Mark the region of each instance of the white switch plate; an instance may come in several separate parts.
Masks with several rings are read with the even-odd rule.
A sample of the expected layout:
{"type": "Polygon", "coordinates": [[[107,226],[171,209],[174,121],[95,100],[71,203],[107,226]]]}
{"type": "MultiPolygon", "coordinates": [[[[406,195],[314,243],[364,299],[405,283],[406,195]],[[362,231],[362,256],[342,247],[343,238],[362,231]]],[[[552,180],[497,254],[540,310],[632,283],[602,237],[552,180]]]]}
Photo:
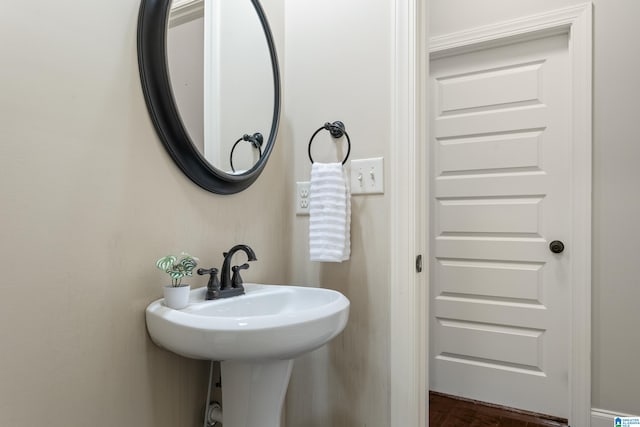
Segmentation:
{"type": "Polygon", "coordinates": [[[309,200],[310,186],[310,182],[296,182],[296,198],[295,196],[296,203],[296,215],[309,215],[309,200]]]}
{"type": "Polygon", "coordinates": [[[350,165],[351,173],[351,194],[384,194],[384,180],[383,157],[377,158],[351,160],[350,165]]]}

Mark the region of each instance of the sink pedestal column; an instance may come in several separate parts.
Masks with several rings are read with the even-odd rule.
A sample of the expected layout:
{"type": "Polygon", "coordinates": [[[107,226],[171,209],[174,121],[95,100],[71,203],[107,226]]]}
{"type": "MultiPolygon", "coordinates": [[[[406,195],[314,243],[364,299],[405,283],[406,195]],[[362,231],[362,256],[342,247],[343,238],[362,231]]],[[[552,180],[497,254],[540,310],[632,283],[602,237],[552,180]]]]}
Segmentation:
{"type": "Polygon", "coordinates": [[[221,361],[223,420],[224,427],[280,427],[281,413],[293,365],[293,360],[239,361],[221,361]]]}

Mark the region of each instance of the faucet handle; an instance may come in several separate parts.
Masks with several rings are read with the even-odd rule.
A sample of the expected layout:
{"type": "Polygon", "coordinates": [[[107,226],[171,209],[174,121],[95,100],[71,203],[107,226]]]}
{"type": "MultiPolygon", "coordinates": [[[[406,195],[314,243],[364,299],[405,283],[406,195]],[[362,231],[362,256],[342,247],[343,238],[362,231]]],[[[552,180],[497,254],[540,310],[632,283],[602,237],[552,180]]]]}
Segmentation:
{"type": "Polygon", "coordinates": [[[233,275],[231,280],[232,288],[242,288],[243,286],[243,281],[240,275],[240,270],[245,270],[249,268],[249,265],[250,264],[246,263],[240,266],[234,266],[232,267],[233,275]]]}
{"type": "Polygon", "coordinates": [[[208,300],[215,299],[219,296],[220,290],[220,282],[217,276],[218,269],[216,268],[205,269],[201,268],[197,270],[197,275],[202,275],[209,274],[210,276],[209,281],[207,285],[207,291],[205,299],[208,300]]]}
{"type": "Polygon", "coordinates": [[[212,276],[218,275],[217,274],[219,270],[216,268],[210,268],[208,269],[200,268],[197,270],[197,274],[200,275],[210,274],[212,276]]]}

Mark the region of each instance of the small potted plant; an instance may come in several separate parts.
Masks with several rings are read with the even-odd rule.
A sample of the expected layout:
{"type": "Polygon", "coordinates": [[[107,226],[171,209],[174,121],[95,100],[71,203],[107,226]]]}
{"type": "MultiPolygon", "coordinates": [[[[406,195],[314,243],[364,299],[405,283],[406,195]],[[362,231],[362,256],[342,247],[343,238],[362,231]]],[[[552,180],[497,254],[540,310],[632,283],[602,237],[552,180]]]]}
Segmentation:
{"type": "Polygon", "coordinates": [[[183,252],[179,258],[173,255],[168,255],[157,260],[156,267],[165,272],[171,277],[171,285],[164,286],[164,303],[169,307],[175,309],[181,309],[187,306],[191,287],[187,284],[182,285],[182,279],[186,276],[192,276],[193,269],[197,266],[198,258],[192,256],[183,252]]]}

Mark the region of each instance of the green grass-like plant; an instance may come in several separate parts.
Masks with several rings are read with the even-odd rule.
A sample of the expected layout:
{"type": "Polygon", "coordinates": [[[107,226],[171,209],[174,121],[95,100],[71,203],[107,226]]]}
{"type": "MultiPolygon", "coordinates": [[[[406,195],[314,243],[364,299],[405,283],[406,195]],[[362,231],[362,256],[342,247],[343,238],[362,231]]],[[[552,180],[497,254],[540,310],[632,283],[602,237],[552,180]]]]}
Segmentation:
{"type": "Polygon", "coordinates": [[[197,265],[199,259],[184,252],[179,257],[172,255],[168,255],[157,260],[156,263],[156,267],[165,272],[171,277],[173,287],[177,287],[181,286],[182,279],[186,276],[191,276],[194,269],[197,265]]]}

